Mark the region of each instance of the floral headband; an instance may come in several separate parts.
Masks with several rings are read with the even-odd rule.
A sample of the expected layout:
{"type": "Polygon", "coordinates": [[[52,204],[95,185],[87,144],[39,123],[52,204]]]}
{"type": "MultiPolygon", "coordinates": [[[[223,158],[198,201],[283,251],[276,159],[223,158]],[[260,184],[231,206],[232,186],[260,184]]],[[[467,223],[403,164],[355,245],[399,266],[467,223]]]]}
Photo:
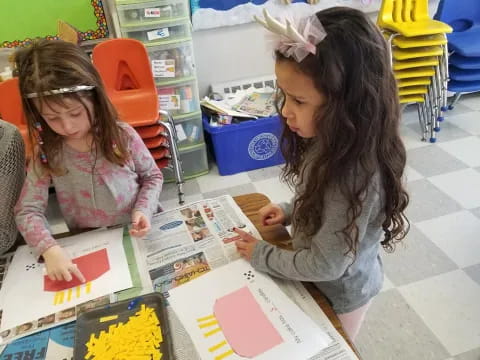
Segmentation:
{"type": "Polygon", "coordinates": [[[255,20],[275,35],[276,44],[275,49],[281,52],[285,57],[292,57],[299,63],[310,54],[316,55],[316,47],[327,35],[321,23],[315,15],[295,21],[286,18],[286,24],[274,19],[265,8],[263,11],[264,19],[254,16],[255,20]]]}

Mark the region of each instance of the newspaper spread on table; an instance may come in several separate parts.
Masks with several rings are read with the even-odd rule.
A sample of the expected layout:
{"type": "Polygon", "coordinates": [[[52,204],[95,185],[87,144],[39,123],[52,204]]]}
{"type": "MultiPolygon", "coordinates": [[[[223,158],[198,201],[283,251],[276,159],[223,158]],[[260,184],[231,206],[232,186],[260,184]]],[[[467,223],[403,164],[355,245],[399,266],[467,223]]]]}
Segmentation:
{"type": "MultiPolygon", "coordinates": [[[[194,279],[209,271],[239,258],[235,245],[237,235],[232,228],[238,228],[251,233],[254,237],[261,238],[256,228],[240,209],[231,196],[226,195],[211,199],[203,200],[160,213],[152,219],[152,230],[140,243],[140,250],[146,259],[144,273],[150,277],[154,290],[163,293],[168,298],[168,290],[194,279]]],[[[284,292],[307,314],[322,327],[332,340],[331,345],[310,360],[359,360],[340,334],[336,330],[312,297],[300,282],[288,281],[275,279],[284,292]]],[[[181,323],[169,306],[168,312],[176,360],[200,360],[193,344],[181,323]]]]}

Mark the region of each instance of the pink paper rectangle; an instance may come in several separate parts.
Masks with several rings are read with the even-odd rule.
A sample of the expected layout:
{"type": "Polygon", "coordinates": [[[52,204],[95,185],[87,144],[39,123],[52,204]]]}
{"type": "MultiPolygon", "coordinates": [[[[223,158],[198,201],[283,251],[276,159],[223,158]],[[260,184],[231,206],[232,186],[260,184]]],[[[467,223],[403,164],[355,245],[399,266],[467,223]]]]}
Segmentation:
{"type": "Polygon", "coordinates": [[[251,358],[259,355],[282,343],[283,339],[265,314],[248,287],[244,287],[218,299],[214,306],[214,314],[227,341],[235,353],[242,357],[251,358]]]}

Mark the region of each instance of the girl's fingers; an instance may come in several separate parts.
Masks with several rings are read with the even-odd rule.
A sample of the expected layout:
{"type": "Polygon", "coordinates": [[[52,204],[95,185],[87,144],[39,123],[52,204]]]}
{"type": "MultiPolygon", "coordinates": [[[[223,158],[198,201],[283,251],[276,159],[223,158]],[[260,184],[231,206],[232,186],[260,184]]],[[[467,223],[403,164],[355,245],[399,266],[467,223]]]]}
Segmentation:
{"type": "Polygon", "coordinates": [[[54,273],[50,272],[47,273],[47,274],[50,280],[52,281],[56,281],[56,278],[54,273]]]}
{"type": "Polygon", "coordinates": [[[133,228],[131,229],[130,230],[130,235],[134,236],[135,237],[139,237],[139,231],[133,228]]]}
{"type": "Polygon", "coordinates": [[[63,270],[62,270],[59,276],[60,276],[61,279],[59,280],[63,280],[62,279],[69,282],[70,281],[72,280],[72,274],[71,276],[70,272],[68,268],[63,270]]]}
{"type": "Polygon", "coordinates": [[[237,228],[234,228],[233,231],[237,233],[242,239],[243,241],[248,242],[253,242],[257,240],[253,237],[253,236],[246,232],[237,228]]]}
{"type": "Polygon", "coordinates": [[[239,250],[246,250],[246,245],[243,243],[237,241],[236,244],[236,248],[239,250]]]}
{"type": "Polygon", "coordinates": [[[81,272],[75,264],[71,267],[70,272],[70,273],[76,277],[79,280],[83,283],[87,281],[81,272]]]}

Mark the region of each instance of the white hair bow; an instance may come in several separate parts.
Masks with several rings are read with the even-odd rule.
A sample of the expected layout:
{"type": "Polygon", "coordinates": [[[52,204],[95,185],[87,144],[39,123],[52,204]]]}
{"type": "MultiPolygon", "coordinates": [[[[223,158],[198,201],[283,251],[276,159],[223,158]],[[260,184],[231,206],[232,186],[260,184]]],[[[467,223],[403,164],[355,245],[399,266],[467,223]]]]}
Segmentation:
{"type": "Polygon", "coordinates": [[[296,23],[288,19],[285,20],[286,24],[274,19],[265,8],[263,11],[264,19],[254,16],[254,19],[272,33],[276,35],[276,50],[280,51],[285,57],[293,57],[298,63],[310,54],[316,54],[316,45],[322,41],[327,35],[321,23],[315,15],[302,19],[296,23]]]}

